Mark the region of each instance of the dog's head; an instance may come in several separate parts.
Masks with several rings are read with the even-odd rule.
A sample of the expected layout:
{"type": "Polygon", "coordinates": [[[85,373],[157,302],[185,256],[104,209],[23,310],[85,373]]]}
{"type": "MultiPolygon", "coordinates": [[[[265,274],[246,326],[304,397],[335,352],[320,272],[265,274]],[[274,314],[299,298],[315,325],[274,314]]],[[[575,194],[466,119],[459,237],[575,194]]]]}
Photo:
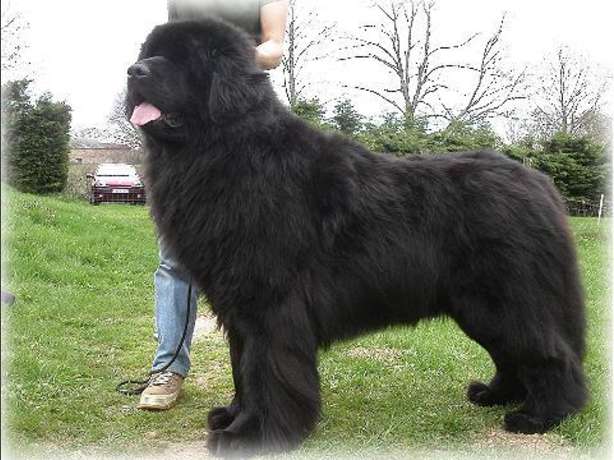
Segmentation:
{"type": "Polygon", "coordinates": [[[241,118],[270,95],[267,75],[256,66],[254,44],[247,35],[230,25],[218,20],[208,19],[199,21],[173,22],[158,26],[152,31],[141,48],[138,61],[128,68],[128,88],[126,104],[127,115],[135,126],[142,128],[146,134],[164,140],[181,140],[186,138],[188,132],[214,124],[220,125],[241,118]]]}

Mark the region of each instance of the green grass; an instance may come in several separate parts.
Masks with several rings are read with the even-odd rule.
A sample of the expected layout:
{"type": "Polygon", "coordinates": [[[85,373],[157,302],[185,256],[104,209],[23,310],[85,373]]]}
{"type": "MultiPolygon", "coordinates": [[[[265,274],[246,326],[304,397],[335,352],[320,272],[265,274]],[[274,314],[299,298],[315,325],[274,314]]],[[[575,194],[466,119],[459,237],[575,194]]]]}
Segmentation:
{"type": "MultiPolygon", "coordinates": [[[[5,375],[9,380],[3,391],[8,408],[7,435],[13,446],[58,446],[77,448],[96,446],[109,450],[205,439],[204,419],[208,408],[228,402],[232,392],[231,377],[226,345],[219,334],[211,334],[193,345],[193,368],[181,404],[165,414],[135,411],[136,397],[123,396],[113,390],[120,379],[141,375],[150,364],[155,345],[152,335],[153,273],[157,264],[156,240],[147,208],[115,205],[92,207],[83,202],[54,197],[34,197],[3,187],[2,198],[9,201],[9,219],[3,223],[5,276],[19,301],[2,312],[3,329],[8,331],[5,375]]],[[[505,408],[478,408],[468,403],[463,394],[470,379],[489,379],[494,369],[485,352],[464,336],[451,321],[438,320],[410,329],[395,328],[337,345],[321,355],[323,414],[320,425],[298,453],[344,449],[354,452],[386,446],[392,449],[463,448],[500,427],[505,408]]],[[[607,422],[608,354],[606,325],[609,320],[605,220],[599,228],[594,218],[573,219],[588,300],[589,326],[589,348],[586,365],[592,398],[586,410],[543,437],[552,442],[589,450],[603,444],[607,422]]]]}

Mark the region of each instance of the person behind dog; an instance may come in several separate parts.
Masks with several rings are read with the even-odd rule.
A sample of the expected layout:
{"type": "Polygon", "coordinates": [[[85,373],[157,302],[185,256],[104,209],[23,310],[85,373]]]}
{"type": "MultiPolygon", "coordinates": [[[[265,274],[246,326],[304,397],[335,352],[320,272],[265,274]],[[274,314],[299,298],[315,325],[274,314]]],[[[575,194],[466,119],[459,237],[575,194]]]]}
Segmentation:
{"type": "MultiPolygon", "coordinates": [[[[193,288],[190,300],[190,314],[186,336],[178,355],[170,367],[164,372],[155,372],[164,367],[173,357],[181,339],[186,321],[187,307],[186,302],[190,286],[189,276],[178,264],[165,246],[164,241],[159,239],[159,265],[154,275],[155,295],[155,306],[158,344],[152,367],[152,375],[146,388],[142,393],[137,408],[149,410],[165,410],[170,408],[177,402],[183,382],[190,369],[190,347],[196,319],[196,305],[197,293],[193,288]]],[[[223,19],[242,29],[254,38],[256,45],[256,61],[263,70],[269,70],[278,66],[281,61],[288,6],[288,0],[168,0],[168,21],[191,20],[213,16],[223,19]]]]}

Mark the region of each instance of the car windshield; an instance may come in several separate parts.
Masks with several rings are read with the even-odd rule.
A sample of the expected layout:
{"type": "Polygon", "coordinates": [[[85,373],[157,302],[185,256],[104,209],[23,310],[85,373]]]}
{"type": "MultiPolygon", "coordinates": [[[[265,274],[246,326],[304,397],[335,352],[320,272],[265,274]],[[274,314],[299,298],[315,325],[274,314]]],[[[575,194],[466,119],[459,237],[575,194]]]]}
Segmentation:
{"type": "Polygon", "coordinates": [[[96,171],[96,176],[101,177],[123,177],[127,178],[132,177],[138,177],[135,168],[128,165],[120,164],[105,164],[98,167],[96,171]]]}

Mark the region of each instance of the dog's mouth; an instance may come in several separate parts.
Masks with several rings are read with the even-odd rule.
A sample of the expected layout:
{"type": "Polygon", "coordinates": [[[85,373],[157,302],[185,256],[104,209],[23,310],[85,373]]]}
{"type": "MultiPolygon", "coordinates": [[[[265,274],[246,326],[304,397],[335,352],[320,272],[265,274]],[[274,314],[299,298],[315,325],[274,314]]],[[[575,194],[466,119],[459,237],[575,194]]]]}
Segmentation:
{"type": "Polygon", "coordinates": [[[144,101],[134,106],[132,114],[130,118],[130,122],[136,126],[141,127],[153,121],[159,120],[163,117],[163,113],[159,108],[148,102],[144,101]]]}
{"type": "Polygon", "coordinates": [[[177,128],[183,126],[183,120],[180,114],[175,112],[165,113],[159,108],[151,103],[146,101],[143,101],[135,105],[130,118],[130,122],[135,126],[140,128],[153,122],[159,121],[171,128],[177,128]]]}

